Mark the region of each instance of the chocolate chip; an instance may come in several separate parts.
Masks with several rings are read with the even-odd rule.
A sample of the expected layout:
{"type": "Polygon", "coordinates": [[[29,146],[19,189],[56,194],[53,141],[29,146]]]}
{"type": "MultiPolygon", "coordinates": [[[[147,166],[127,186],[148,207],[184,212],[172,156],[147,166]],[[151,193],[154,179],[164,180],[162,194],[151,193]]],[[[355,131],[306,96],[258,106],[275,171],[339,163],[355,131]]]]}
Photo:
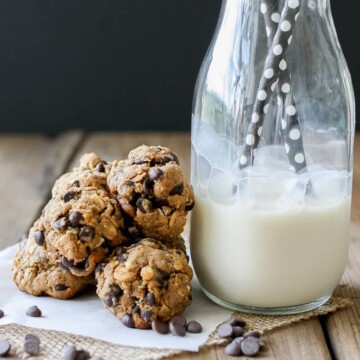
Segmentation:
{"type": "Polygon", "coordinates": [[[152,181],[148,178],[146,178],[143,183],[143,190],[145,194],[149,196],[153,195],[153,188],[154,182],[152,181]]]}
{"type": "Polygon", "coordinates": [[[73,184],[73,187],[75,187],[79,188],[80,186],[80,182],[79,181],[75,181],[73,184]]]}
{"type": "Polygon", "coordinates": [[[170,279],[170,274],[163,270],[159,268],[156,268],[156,271],[159,276],[164,280],[166,281],[170,279]]]}
{"type": "Polygon", "coordinates": [[[71,190],[67,191],[63,196],[63,199],[65,203],[66,203],[76,198],[77,194],[77,193],[71,190]]]}
{"type": "Polygon", "coordinates": [[[69,216],[69,222],[72,227],[78,227],[83,219],[83,215],[80,213],[76,211],[73,211],[69,216]]]}
{"type": "Polygon", "coordinates": [[[63,256],[62,255],[61,261],[64,267],[79,270],[83,270],[85,269],[87,264],[88,264],[87,260],[85,260],[76,264],[75,264],[67,259],[63,256]]]}
{"type": "Polygon", "coordinates": [[[150,305],[155,305],[155,295],[153,293],[149,292],[145,298],[145,301],[150,305]]]}
{"type": "Polygon", "coordinates": [[[68,286],[61,284],[59,284],[55,286],[54,289],[56,291],[64,291],[68,289],[68,286]]]}
{"type": "Polygon", "coordinates": [[[176,324],[183,327],[184,329],[186,325],[186,319],[185,317],[181,315],[176,315],[178,316],[174,316],[170,321],[170,325],[171,323],[176,324]]]}
{"type": "Polygon", "coordinates": [[[261,335],[260,332],[255,330],[256,331],[250,331],[246,332],[243,336],[246,337],[252,336],[258,338],[260,338],[261,335]]]}
{"type": "Polygon", "coordinates": [[[117,258],[117,259],[119,262],[120,263],[124,263],[127,259],[127,254],[120,254],[117,258]]]}
{"type": "Polygon", "coordinates": [[[40,309],[36,306],[31,306],[33,307],[28,308],[26,312],[26,315],[30,317],[41,317],[42,315],[42,313],[40,309]]]}
{"type": "Polygon", "coordinates": [[[25,340],[24,344],[24,348],[23,348],[25,353],[32,356],[37,355],[40,351],[40,346],[39,342],[28,339],[30,340],[25,340]]]}
{"type": "Polygon", "coordinates": [[[97,274],[103,271],[104,267],[105,267],[105,263],[98,263],[95,268],[95,274],[97,274]]]}
{"type": "Polygon", "coordinates": [[[178,184],[171,190],[169,194],[172,195],[179,195],[183,193],[184,189],[184,185],[185,184],[182,183],[178,184]]]}
{"type": "Polygon", "coordinates": [[[82,227],[79,233],[79,239],[85,241],[89,239],[93,239],[95,235],[95,231],[94,227],[93,227],[89,225],[86,225],[82,227]]]}
{"type": "Polygon", "coordinates": [[[107,295],[103,298],[102,299],[103,303],[108,307],[113,307],[114,305],[113,301],[113,297],[111,295],[107,295]]]}
{"type": "Polygon", "coordinates": [[[0,309],[0,319],[4,317],[4,315],[5,315],[3,310],[0,309]]]}
{"type": "Polygon", "coordinates": [[[186,331],[189,333],[200,333],[202,332],[202,328],[201,324],[196,321],[192,320],[194,321],[190,321],[186,326],[186,331]]]}
{"type": "Polygon", "coordinates": [[[148,213],[152,211],[152,204],[150,200],[144,198],[140,198],[136,201],[136,205],[139,210],[143,213],[148,213]]]}
{"type": "Polygon", "coordinates": [[[88,352],[84,350],[78,350],[76,354],[76,356],[75,360],[86,360],[90,359],[90,355],[89,352],[88,352]]]}
{"type": "Polygon", "coordinates": [[[124,325],[129,328],[134,328],[135,326],[134,320],[133,319],[131,315],[127,314],[122,317],[121,321],[123,324],[124,325]]]}
{"type": "Polygon", "coordinates": [[[64,263],[59,262],[57,265],[58,265],[58,267],[65,271],[69,271],[68,272],[70,271],[68,267],[63,264],[64,263]]]}
{"type": "Polygon", "coordinates": [[[97,171],[102,173],[105,172],[105,167],[103,163],[99,162],[96,166],[95,168],[96,170],[97,171]]]}
{"type": "Polygon", "coordinates": [[[132,310],[132,314],[134,314],[132,315],[140,313],[140,307],[137,305],[136,304],[132,310]]]}
{"type": "Polygon", "coordinates": [[[225,347],[225,354],[229,356],[238,356],[242,355],[241,345],[238,343],[234,341],[233,341],[225,347]]]}
{"type": "Polygon", "coordinates": [[[233,329],[232,325],[226,323],[221,325],[220,325],[218,329],[217,328],[217,333],[219,337],[224,338],[231,338],[233,335],[233,329]]]}
{"type": "Polygon", "coordinates": [[[153,315],[152,311],[148,310],[145,310],[141,311],[141,317],[144,321],[148,322],[152,319],[151,318],[153,315]]]}
{"type": "Polygon", "coordinates": [[[109,295],[115,297],[116,297],[120,296],[123,292],[121,288],[117,285],[115,284],[110,286],[110,290],[109,295]]]}
{"type": "Polygon", "coordinates": [[[145,163],[148,162],[141,159],[135,159],[134,162],[136,165],[140,165],[145,163]]]}
{"type": "Polygon", "coordinates": [[[186,205],[185,210],[187,211],[191,211],[194,207],[195,203],[194,202],[188,205],[186,205]]]}
{"type": "Polygon", "coordinates": [[[241,337],[245,332],[243,328],[239,326],[233,326],[233,333],[232,337],[234,338],[241,337]]]}
{"type": "Polygon", "coordinates": [[[169,333],[169,325],[167,322],[163,322],[158,320],[153,320],[151,326],[153,330],[154,331],[160,334],[165,334],[169,333]]]}
{"type": "Polygon", "coordinates": [[[149,173],[149,179],[152,181],[158,180],[163,174],[163,172],[159,167],[155,167],[150,169],[148,175],[149,173]]]}
{"type": "Polygon", "coordinates": [[[59,231],[65,231],[67,227],[67,219],[64,217],[58,219],[52,224],[53,228],[59,231]]]}
{"type": "Polygon", "coordinates": [[[34,239],[36,244],[40,246],[43,246],[45,241],[45,237],[43,232],[38,230],[34,234],[34,239]]]}
{"type": "Polygon", "coordinates": [[[182,337],[186,335],[186,331],[184,327],[180,324],[175,322],[170,321],[169,327],[171,332],[174,336],[180,336],[182,337]]]}
{"type": "Polygon", "coordinates": [[[244,339],[240,344],[241,349],[244,355],[249,356],[253,356],[257,354],[259,352],[260,348],[259,340],[256,337],[251,336],[244,338],[244,339]]]}
{"type": "Polygon", "coordinates": [[[77,351],[76,347],[73,345],[67,345],[64,347],[63,358],[65,360],[74,360],[76,359],[77,351]]]}
{"type": "Polygon", "coordinates": [[[27,341],[32,341],[38,343],[40,346],[40,341],[39,337],[35,336],[37,335],[30,334],[26,334],[24,340],[27,341]]]}
{"type": "Polygon", "coordinates": [[[246,322],[240,319],[238,319],[234,316],[232,316],[225,322],[233,326],[237,326],[244,327],[246,326],[246,322]]]}
{"type": "Polygon", "coordinates": [[[152,202],[154,208],[159,208],[165,206],[169,206],[169,203],[167,199],[159,198],[154,198],[153,197],[152,202]]]}
{"type": "Polygon", "coordinates": [[[164,163],[168,163],[168,162],[172,161],[176,162],[179,166],[179,161],[177,155],[172,152],[171,152],[164,154],[162,157],[162,159],[164,163]]]}
{"type": "Polygon", "coordinates": [[[10,343],[8,341],[0,340],[0,357],[5,357],[10,353],[11,347],[10,343]]]}

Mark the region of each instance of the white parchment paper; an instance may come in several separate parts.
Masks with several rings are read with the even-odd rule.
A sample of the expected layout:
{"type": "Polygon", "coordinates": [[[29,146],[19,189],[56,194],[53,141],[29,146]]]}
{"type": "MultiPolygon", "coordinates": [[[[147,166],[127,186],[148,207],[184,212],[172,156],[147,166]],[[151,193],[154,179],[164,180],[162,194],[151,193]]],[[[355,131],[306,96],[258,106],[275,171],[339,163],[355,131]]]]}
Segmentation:
{"type": "Polygon", "coordinates": [[[193,289],[193,301],[184,314],[188,320],[196,320],[202,324],[204,331],[200,334],[188,334],[183,338],[170,335],[160,335],[152,331],[129,329],[124,326],[114,316],[104,309],[101,302],[93,291],[71,300],[59,300],[48,297],[36,297],[20,292],[12,281],[11,267],[12,259],[17,249],[17,244],[0,252],[0,307],[5,313],[5,317],[0,320],[0,326],[11,323],[15,323],[30,327],[43,329],[56,330],[79,335],[86,336],[126,346],[159,348],[178,349],[193,351],[198,351],[199,347],[204,344],[211,332],[222,322],[228,318],[232,312],[216,305],[206,298],[202,292],[196,278],[192,281],[193,289]],[[43,311],[43,318],[29,318],[25,313],[28,307],[36,305],[43,311]]]}

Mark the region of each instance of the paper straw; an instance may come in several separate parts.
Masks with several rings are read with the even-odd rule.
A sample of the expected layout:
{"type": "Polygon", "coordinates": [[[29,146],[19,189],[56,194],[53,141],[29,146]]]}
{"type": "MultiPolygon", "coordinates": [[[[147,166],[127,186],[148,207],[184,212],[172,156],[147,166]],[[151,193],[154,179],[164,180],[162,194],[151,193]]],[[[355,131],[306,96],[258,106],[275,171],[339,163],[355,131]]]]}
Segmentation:
{"type": "MultiPolygon", "coordinates": [[[[240,169],[253,164],[254,151],[257,147],[261,136],[264,117],[268,107],[269,101],[278,81],[280,77],[281,69],[285,61],[284,55],[291,41],[293,30],[300,8],[300,4],[299,0],[286,0],[284,7],[281,14],[278,19],[279,23],[265,63],[263,74],[261,78],[254,106],[254,108],[250,124],[249,124],[244,147],[239,162],[240,169]]],[[[295,128],[289,132],[289,140],[297,140],[301,137],[300,130],[295,128]]],[[[293,116],[296,114],[296,109],[292,104],[285,107],[286,115],[293,116]]],[[[266,14],[267,8],[265,2],[261,10],[266,14]]],[[[290,154],[290,144],[293,149],[292,143],[284,145],[289,147],[290,154]]],[[[292,165],[295,162],[295,156],[291,163],[292,165]]],[[[296,159],[300,160],[299,155],[296,159]]]]}

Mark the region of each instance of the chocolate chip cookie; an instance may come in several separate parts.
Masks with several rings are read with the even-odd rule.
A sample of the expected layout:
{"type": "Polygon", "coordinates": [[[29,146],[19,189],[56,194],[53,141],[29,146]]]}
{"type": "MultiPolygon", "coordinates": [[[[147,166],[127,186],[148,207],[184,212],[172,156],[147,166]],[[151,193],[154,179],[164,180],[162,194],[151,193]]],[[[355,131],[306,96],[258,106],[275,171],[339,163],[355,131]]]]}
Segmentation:
{"type": "Polygon", "coordinates": [[[56,181],[52,191],[53,197],[63,194],[72,188],[85,188],[100,189],[108,191],[107,182],[107,177],[110,171],[110,166],[107,162],[103,160],[95,153],[89,153],[83,155],[80,160],[80,165],[71,172],[64,174],[56,181]]]}
{"type": "Polygon", "coordinates": [[[130,152],[127,160],[114,162],[108,178],[108,184],[111,192],[118,200],[122,209],[127,215],[127,221],[138,228],[145,236],[163,240],[178,237],[183,230],[186,220],[186,213],[194,207],[194,197],[192,188],[179,165],[179,161],[176,155],[169,148],[158,146],[149,146],[143,145],[130,152]]]}
{"type": "Polygon", "coordinates": [[[13,264],[13,280],[20,290],[35,296],[49,295],[55,298],[64,299],[70,298],[80,293],[89,285],[93,283],[93,276],[76,277],[59,263],[54,263],[48,258],[47,253],[43,246],[39,246],[38,243],[41,239],[39,235],[35,235],[39,223],[35,223],[34,227],[30,230],[29,239],[24,243],[22,243],[22,247],[15,256],[13,264]]]}
{"type": "Polygon", "coordinates": [[[40,246],[44,247],[53,262],[59,261],[72,273],[77,276],[87,276],[93,272],[98,262],[103,261],[115,247],[128,241],[127,232],[124,226],[124,221],[117,201],[109,197],[107,192],[103,190],[94,190],[80,187],[70,189],[54,198],[47,204],[33,234],[34,240],[40,246]]]}
{"type": "Polygon", "coordinates": [[[117,249],[107,263],[98,265],[96,270],[97,286],[97,293],[103,302],[105,307],[120,319],[126,326],[144,329],[150,328],[152,320],[168,321],[174,316],[182,313],[191,302],[192,292],[190,282],[193,274],[185,255],[182,251],[167,248],[163,243],[152,239],[143,239],[139,243],[117,249]]]}

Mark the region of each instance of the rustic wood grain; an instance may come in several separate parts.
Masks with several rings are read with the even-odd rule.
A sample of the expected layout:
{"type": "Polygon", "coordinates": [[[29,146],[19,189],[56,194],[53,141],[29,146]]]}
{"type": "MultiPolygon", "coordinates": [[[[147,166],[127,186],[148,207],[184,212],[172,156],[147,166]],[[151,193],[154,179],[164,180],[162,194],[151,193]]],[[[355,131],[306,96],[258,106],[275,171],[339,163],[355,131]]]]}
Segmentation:
{"type": "MultiPolygon", "coordinates": [[[[97,133],[89,135],[74,157],[74,162],[71,166],[75,165],[81,155],[86,152],[96,152],[105,159],[120,159],[125,158],[128,152],[135,147],[142,144],[153,145],[163,145],[169,147],[178,154],[181,163],[188,175],[190,170],[190,136],[186,133],[131,133],[127,134],[121,133],[97,133]]],[[[256,359],[275,359],[279,360],[300,359],[331,359],[330,353],[327,347],[324,335],[320,323],[318,319],[312,319],[281,329],[269,333],[265,338],[267,346],[262,354],[256,359]]],[[[218,346],[219,347],[204,348],[198,353],[185,353],[172,358],[179,360],[192,359],[197,360],[218,359],[216,360],[231,359],[224,354],[224,347],[218,346]]],[[[188,225],[185,231],[188,232],[188,225]]]]}
{"type": "Polygon", "coordinates": [[[326,328],[328,332],[331,344],[337,359],[352,360],[356,360],[360,359],[360,134],[356,136],[355,148],[353,193],[352,204],[352,216],[351,239],[348,264],[340,286],[335,293],[353,299],[353,305],[345,309],[329,315],[326,320],[326,328]]]}
{"type": "Polygon", "coordinates": [[[32,224],[49,193],[50,188],[55,180],[63,171],[75,150],[82,136],[80,132],[64,133],[56,138],[51,138],[40,135],[0,135],[0,161],[1,165],[0,186],[0,250],[8,245],[16,243],[32,224]]]}

